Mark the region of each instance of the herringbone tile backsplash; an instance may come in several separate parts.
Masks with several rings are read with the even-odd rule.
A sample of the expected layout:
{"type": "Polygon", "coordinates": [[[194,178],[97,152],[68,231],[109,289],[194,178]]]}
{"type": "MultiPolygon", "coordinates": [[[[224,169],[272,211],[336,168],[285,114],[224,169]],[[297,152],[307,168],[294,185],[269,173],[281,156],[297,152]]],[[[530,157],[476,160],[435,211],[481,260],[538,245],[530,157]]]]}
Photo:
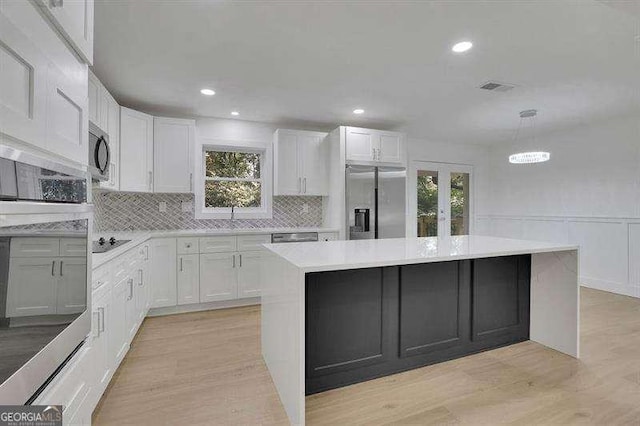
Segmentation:
{"type": "Polygon", "coordinates": [[[273,217],[269,219],[236,219],[232,225],[231,220],[223,219],[195,219],[193,210],[186,212],[182,212],[182,202],[188,202],[193,206],[194,198],[193,194],[157,194],[113,192],[94,190],[93,195],[93,201],[95,205],[95,220],[94,227],[97,232],[109,230],[119,231],[138,230],[230,228],[315,227],[320,227],[322,223],[322,197],[273,196],[273,217]],[[162,201],[167,202],[167,212],[159,212],[158,204],[162,201]],[[308,205],[309,209],[308,213],[302,213],[303,203],[308,205]]]}

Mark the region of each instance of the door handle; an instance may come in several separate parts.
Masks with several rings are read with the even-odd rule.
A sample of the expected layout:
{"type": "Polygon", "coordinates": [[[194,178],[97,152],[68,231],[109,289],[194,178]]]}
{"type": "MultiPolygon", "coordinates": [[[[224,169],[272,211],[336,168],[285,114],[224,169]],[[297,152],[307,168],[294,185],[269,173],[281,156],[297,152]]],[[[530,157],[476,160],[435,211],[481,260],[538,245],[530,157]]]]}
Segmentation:
{"type": "Polygon", "coordinates": [[[306,195],[307,189],[307,183],[306,185],[307,180],[305,176],[303,179],[304,188],[303,193],[305,193],[306,195]]]}
{"type": "Polygon", "coordinates": [[[61,278],[63,275],[63,261],[60,261],[60,270],[59,274],[61,278]]]}
{"type": "Polygon", "coordinates": [[[55,276],[54,272],[55,266],[55,261],[56,260],[52,261],[51,274],[53,276],[55,276]]]}
{"type": "Polygon", "coordinates": [[[180,261],[180,272],[184,271],[183,270],[183,259],[181,256],[180,261]]]}
{"type": "Polygon", "coordinates": [[[236,266],[235,254],[233,255],[232,256],[232,265],[234,269],[236,266]]]}
{"type": "Polygon", "coordinates": [[[105,331],[105,327],[104,312],[105,312],[104,307],[100,307],[98,308],[99,318],[99,334],[105,331]]]}
{"type": "Polygon", "coordinates": [[[137,270],[139,271],[139,286],[143,286],[143,270],[141,269],[137,270]]]}
{"type": "Polygon", "coordinates": [[[242,267],[242,254],[239,254],[239,267],[242,267]]]}
{"type": "Polygon", "coordinates": [[[298,177],[298,191],[296,192],[301,193],[302,191],[302,178],[300,177],[298,177]]]}
{"type": "Polygon", "coordinates": [[[190,188],[190,192],[193,191],[193,173],[190,173],[189,182],[190,188]]]}
{"type": "Polygon", "coordinates": [[[152,190],[153,182],[153,173],[154,172],[150,171],[148,173],[149,186],[149,190],[152,190]]]}

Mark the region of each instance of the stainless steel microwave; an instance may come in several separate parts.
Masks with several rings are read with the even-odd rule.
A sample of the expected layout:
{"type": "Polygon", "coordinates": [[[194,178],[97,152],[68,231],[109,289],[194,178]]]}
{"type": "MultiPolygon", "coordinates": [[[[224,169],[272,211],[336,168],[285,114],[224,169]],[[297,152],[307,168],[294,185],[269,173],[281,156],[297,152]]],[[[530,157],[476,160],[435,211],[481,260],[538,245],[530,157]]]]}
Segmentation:
{"type": "Polygon", "coordinates": [[[90,179],[86,171],[65,166],[47,159],[4,146],[0,146],[0,406],[30,403],[48,384],[83,343],[90,331],[90,306],[91,234],[94,208],[87,202],[90,179]]]}
{"type": "Polygon", "coordinates": [[[88,162],[88,167],[93,179],[101,181],[107,181],[109,178],[109,170],[111,157],[111,153],[109,143],[109,138],[107,134],[91,122],[89,124],[89,139],[88,162]]]}

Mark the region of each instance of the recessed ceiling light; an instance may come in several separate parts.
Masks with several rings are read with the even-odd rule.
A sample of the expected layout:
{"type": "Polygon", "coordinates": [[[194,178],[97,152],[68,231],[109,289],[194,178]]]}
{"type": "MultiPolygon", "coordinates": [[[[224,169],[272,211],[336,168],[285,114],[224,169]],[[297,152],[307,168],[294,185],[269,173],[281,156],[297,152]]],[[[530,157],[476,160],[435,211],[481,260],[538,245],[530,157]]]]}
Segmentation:
{"type": "Polygon", "coordinates": [[[355,114],[362,114],[364,113],[364,109],[356,108],[358,109],[354,109],[353,112],[355,114]]]}
{"type": "Polygon", "coordinates": [[[215,95],[215,91],[211,89],[205,88],[200,90],[201,94],[208,96],[212,96],[215,95]]]}
{"type": "Polygon", "coordinates": [[[463,41],[457,43],[453,45],[451,50],[456,53],[460,53],[465,52],[469,50],[473,47],[473,43],[469,41],[463,41]]]}
{"type": "Polygon", "coordinates": [[[237,111],[233,111],[232,110],[231,115],[236,116],[240,115],[239,114],[239,112],[237,111]]]}

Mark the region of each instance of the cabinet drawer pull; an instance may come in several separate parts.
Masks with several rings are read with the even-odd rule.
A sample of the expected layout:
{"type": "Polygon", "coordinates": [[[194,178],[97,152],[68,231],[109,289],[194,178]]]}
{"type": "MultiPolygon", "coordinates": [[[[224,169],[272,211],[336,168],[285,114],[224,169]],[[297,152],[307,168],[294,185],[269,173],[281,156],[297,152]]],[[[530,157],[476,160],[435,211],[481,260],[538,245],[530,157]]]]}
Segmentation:
{"type": "Polygon", "coordinates": [[[242,254],[239,254],[239,267],[242,267],[242,254]]]}
{"type": "Polygon", "coordinates": [[[51,275],[54,276],[55,262],[56,261],[52,261],[51,275]]]}
{"type": "Polygon", "coordinates": [[[184,271],[183,270],[183,259],[181,256],[180,261],[180,272],[184,271]]]}
{"type": "Polygon", "coordinates": [[[143,286],[144,282],[143,281],[143,270],[141,269],[137,270],[139,271],[139,286],[143,286]]]}
{"type": "Polygon", "coordinates": [[[63,275],[63,261],[60,261],[60,269],[59,274],[61,278],[63,275]]]}

